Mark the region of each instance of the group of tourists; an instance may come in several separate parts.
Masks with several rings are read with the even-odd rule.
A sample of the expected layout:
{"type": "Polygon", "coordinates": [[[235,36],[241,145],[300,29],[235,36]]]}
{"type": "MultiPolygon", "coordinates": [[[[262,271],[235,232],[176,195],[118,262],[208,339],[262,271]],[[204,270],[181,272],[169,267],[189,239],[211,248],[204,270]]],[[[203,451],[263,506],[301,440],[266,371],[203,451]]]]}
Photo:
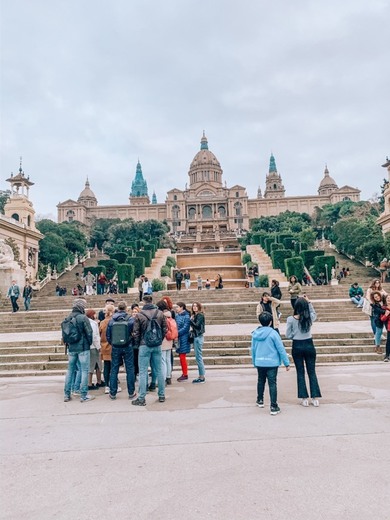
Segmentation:
{"type": "MultiPolygon", "coordinates": [[[[200,274],[197,275],[196,282],[196,286],[198,291],[204,289],[208,290],[211,288],[211,284],[214,283],[215,289],[223,289],[223,282],[222,277],[218,272],[214,280],[207,279],[203,280],[200,274]]],[[[183,281],[186,290],[189,290],[191,286],[191,275],[187,268],[183,273],[181,269],[178,269],[175,274],[175,279],[176,287],[177,291],[181,291],[183,281]]]]}
{"type": "MultiPolygon", "coordinates": [[[[102,271],[96,276],[91,273],[91,271],[87,271],[87,275],[80,277],[79,273],[76,273],[76,283],[71,290],[72,296],[85,296],[109,294],[118,294],[118,285],[116,280],[107,278],[103,271],[102,271]]],[[[61,296],[66,294],[66,287],[65,290],[65,294],[58,293],[56,286],[56,294],[61,296]]]]}
{"type": "Polygon", "coordinates": [[[119,366],[125,365],[128,396],[134,406],[146,406],[146,393],[157,390],[159,402],[165,402],[165,387],[172,384],[173,350],[178,354],[182,373],[177,382],[188,381],[188,370],[187,355],[193,346],[199,375],[191,382],[195,384],[205,383],[205,370],[202,353],[205,329],[205,319],[201,303],[194,302],[189,312],[184,302],[177,302],[175,306],[167,295],[154,305],[150,294],[145,294],[142,299],[142,303],[133,303],[129,313],[126,302],[120,301],[115,309],[114,300],[108,298],[104,309],[97,314],[94,309],[87,309],[87,300],[80,298],[74,300],[71,314],[62,323],[62,338],[67,350],[69,361],[64,390],[64,401],[69,402],[73,396],[78,396],[83,403],[95,398],[89,391],[105,387],[104,391],[111,400],[115,400],[121,388],[118,383],[119,366]],[[93,384],[93,376],[96,372],[96,384],[93,384]],[[149,384],[149,366],[151,371],[151,379],[149,384]],[[136,388],[137,378],[139,383],[137,395],[136,388]]]}

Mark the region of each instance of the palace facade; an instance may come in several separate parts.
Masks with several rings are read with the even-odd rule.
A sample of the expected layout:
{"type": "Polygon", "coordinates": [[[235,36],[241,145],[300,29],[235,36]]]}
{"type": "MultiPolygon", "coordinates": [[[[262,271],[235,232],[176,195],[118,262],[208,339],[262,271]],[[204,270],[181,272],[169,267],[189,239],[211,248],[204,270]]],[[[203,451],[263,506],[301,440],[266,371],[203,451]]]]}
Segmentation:
{"type": "Polygon", "coordinates": [[[95,218],[132,218],[137,221],[143,221],[149,219],[166,220],[173,232],[192,235],[215,232],[222,233],[249,229],[249,220],[257,217],[277,215],[287,210],[312,214],[316,207],[345,200],[360,201],[360,190],[349,186],[338,187],[326,167],[316,195],[288,197],[285,193],[281,175],[278,173],[274,156],[271,154],[269,170],[266,179],[264,195],[259,187],[256,198],[249,198],[245,187],[237,184],[229,188],[222,180],[223,171],[217,157],[209,150],[207,137],[203,134],[200,145],[200,149],[191,162],[185,189],[175,188],[167,192],[165,203],[157,203],[155,193],[150,201],[146,180],[143,176],[141,164],[137,164],[135,177],[132,183],[128,204],[100,206],[87,178],[85,185],[77,200],[69,199],[58,204],[58,222],[77,220],[89,226],[95,218]]]}

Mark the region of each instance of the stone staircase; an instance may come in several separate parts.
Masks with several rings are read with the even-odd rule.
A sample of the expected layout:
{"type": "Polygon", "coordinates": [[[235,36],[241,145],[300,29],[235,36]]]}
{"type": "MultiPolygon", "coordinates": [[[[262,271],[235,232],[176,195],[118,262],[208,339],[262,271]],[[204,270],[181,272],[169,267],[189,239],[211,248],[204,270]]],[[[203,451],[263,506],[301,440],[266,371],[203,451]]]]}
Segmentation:
{"type": "Polygon", "coordinates": [[[248,245],[246,248],[247,253],[251,254],[252,261],[258,265],[259,269],[259,274],[262,275],[263,274],[268,275],[270,283],[274,279],[278,281],[282,286],[287,284],[287,279],[283,272],[279,269],[274,269],[270,258],[260,245],[248,245]]]}
{"type": "MultiPolygon", "coordinates": [[[[161,267],[165,265],[168,256],[172,256],[171,249],[158,249],[155,256],[152,261],[152,266],[145,268],[145,275],[150,281],[156,278],[161,278],[160,271],[161,271],[161,267]]],[[[137,289],[138,278],[133,286],[137,289]]]]}

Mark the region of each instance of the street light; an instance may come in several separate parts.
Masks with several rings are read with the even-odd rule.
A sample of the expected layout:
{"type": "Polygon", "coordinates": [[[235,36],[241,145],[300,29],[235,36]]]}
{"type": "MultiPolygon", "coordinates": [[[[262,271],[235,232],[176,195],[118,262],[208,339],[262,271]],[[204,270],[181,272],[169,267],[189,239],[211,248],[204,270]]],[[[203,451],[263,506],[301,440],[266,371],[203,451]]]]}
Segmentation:
{"type": "Polygon", "coordinates": [[[328,283],[329,278],[328,273],[328,265],[326,262],[325,264],[326,280],[327,285],[328,283]]]}

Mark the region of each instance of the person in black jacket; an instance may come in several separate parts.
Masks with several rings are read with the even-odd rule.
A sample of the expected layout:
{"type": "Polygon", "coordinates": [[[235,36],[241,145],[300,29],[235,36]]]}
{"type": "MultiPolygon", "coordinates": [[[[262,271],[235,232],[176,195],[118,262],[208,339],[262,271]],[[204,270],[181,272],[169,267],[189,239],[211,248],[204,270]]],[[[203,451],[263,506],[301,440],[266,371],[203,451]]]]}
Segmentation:
{"type": "Polygon", "coordinates": [[[93,340],[93,332],[88,318],[85,313],[87,302],[83,299],[77,299],[73,301],[72,311],[69,317],[74,317],[76,321],[76,325],[80,333],[80,339],[75,343],[67,344],[68,356],[68,370],[66,375],[64,391],[64,401],[67,402],[71,400],[71,389],[78,362],[81,370],[81,380],[80,393],[81,395],[80,402],[86,402],[94,399],[94,397],[88,394],[88,376],[90,361],[90,346],[93,340]]]}
{"type": "Polygon", "coordinates": [[[203,360],[202,351],[204,341],[205,325],[205,319],[204,315],[202,311],[202,305],[198,302],[194,302],[192,306],[192,314],[190,320],[190,326],[191,326],[194,338],[194,342],[193,342],[196,361],[198,366],[199,376],[191,382],[196,384],[205,383],[205,369],[203,360]]]}

